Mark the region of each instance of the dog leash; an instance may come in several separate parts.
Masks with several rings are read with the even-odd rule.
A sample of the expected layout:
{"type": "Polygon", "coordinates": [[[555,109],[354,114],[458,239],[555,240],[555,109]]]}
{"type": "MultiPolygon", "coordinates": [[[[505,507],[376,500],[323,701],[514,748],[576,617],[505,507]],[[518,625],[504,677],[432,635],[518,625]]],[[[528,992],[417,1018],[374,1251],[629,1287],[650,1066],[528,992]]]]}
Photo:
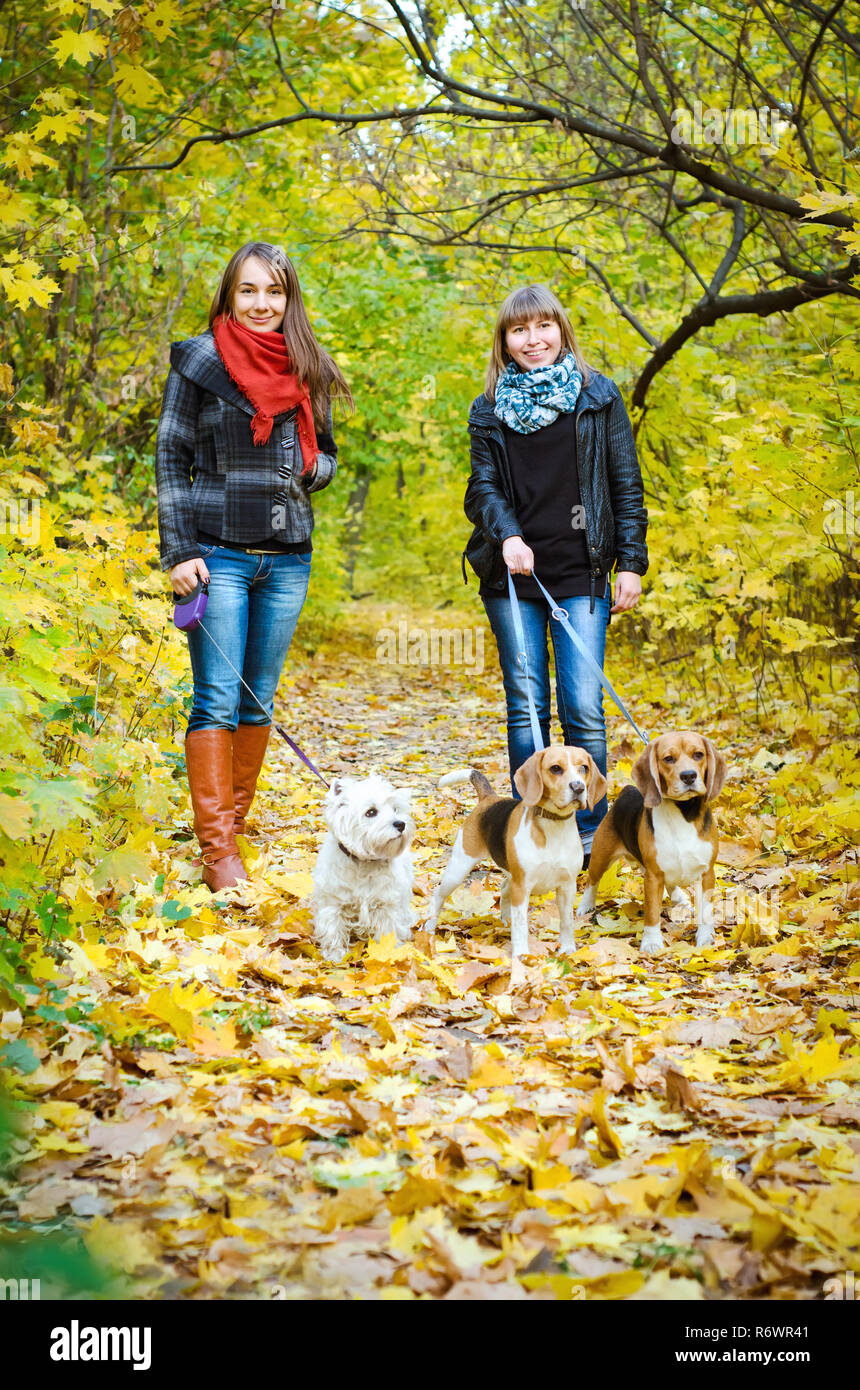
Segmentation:
{"type": "MultiPolygon", "coordinates": [[[[626,706],[609,681],[600,665],[587,648],[569,622],[567,611],[558,605],[532,570],[532,576],[550,606],[551,617],[557,620],[570,638],[578,652],[598,677],[602,686],[610,696],[622,714],[647,747],[649,740],[633,719],[626,706]]],[[[519,605],[512,574],[507,570],[508,586],[516,639],[521,649],[520,655],[526,675],[526,688],[532,732],[536,751],[543,749],[544,745],[529,679],[524,633],[519,605]]]]}
{"type": "MultiPolygon", "coordinates": [[[[188,632],[199,626],[204,631],[230,668],[267,717],[268,713],[262,703],[238,671],[215,639],[202,622],[202,614],[205,610],[205,601],[208,585],[198,580],[197,588],[180,603],[176,602],[180,596],[174,595],[176,607],[187,607],[189,611],[187,617],[181,618],[178,623],[174,617],[175,624],[182,631],[188,632]]],[[[311,760],[285,731],[281,725],[273,721],[273,727],[277,730],[293,752],[314,774],[328,789],[329,783],[311,760]]]]}
{"type": "Polygon", "coordinates": [[[510,569],[508,571],[508,583],[516,641],[519,647],[518,659],[524,672],[526,680],[526,688],[533,741],[536,751],[543,749],[544,744],[534,699],[531,689],[530,678],[523,625],[519,605],[510,569]]]}
{"type": "MultiPolygon", "coordinates": [[[[296,755],[314,774],[323,784],[327,789],[330,785],[308,756],[304,753],[297,743],[287,734],[280,724],[273,721],[273,725],[296,755]]],[[[262,703],[226,655],[223,650],[202,622],[200,620],[199,625],[216,647],[228,665],[268,718],[268,713],[262,703]]]]}

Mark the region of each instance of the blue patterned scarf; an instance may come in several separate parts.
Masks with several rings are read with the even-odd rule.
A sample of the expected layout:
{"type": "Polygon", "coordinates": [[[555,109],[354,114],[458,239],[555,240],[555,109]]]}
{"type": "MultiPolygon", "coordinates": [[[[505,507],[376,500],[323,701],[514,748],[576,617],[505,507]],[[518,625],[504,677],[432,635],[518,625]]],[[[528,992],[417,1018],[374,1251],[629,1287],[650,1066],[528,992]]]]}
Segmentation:
{"type": "Polygon", "coordinates": [[[572,352],[568,351],[561,359],[544,367],[523,371],[512,360],[499,378],[496,387],[494,413],[500,420],[519,433],[530,433],[554,422],[560,414],[574,411],[582,383],[582,377],[572,352]]]}

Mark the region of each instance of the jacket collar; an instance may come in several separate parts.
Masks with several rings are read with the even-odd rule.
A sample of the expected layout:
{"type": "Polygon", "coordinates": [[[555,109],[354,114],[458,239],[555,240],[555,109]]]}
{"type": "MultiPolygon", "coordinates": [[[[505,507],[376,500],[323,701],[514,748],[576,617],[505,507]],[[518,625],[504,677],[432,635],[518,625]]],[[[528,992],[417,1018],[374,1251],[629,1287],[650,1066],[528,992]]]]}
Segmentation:
{"type": "MultiPolygon", "coordinates": [[[[587,385],[582,387],[577,403],[577,414],[590,410],[601,409],[612,400],[613,393],[612,382],[602,374],[592,370],[591,376],[587,385]]],[[[495,414],[493,405],[482,393],[472,404],[469,417],[469,423],[487,427],[494,427],[501,430],[501,422],[495,414]]]]}
{"type": "Polygon", "coordinates": [[[212,331],[208,330],[198,336],[172,343],[170,347],[170,364],[182,375],[208,391],[231,403],[252,417],[255,413],[255,407],[234,383],[227,372],[217,351],[212,331]]]}

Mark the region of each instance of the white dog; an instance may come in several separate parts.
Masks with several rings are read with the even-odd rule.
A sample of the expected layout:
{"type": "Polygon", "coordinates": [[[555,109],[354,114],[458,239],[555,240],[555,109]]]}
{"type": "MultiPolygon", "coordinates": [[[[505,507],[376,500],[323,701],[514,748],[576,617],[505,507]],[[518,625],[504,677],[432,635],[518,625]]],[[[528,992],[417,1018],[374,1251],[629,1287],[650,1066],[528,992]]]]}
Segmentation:
{"type": "Polygon", "coordinates": [[[409,849],[416,828],[409,810],[410,791],[396,789],[382,777],[374,775],[365,779],[337,778],[332,783],[325,802],[325,818],[328,829],[314,869],[313,913],[316,943],[328,960],[341,961],[347,949],[351,935],[366,939],[393,933],[399,942],[409,940],[414,922],[411,904],[413,865],[409,849]]]}

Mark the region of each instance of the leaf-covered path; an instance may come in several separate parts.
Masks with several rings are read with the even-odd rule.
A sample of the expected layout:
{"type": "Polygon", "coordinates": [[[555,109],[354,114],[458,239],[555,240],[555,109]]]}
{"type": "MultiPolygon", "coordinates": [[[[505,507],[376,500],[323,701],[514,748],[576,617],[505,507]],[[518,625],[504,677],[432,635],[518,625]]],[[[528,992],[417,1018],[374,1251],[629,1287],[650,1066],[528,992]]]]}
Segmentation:
{"type": "MultiPolygon", "coordinates": [[[[725,753],[731,773],[716,807],[722,842],[715,948],[697,953],[687,909],[674,909],[661,959],[638,956],[642,879],[627,868],[606,881],[596,922],[579,932],[576,955],[560,958],[551,899],[533,902],[527,982],[511,992],[507,933],[498,920],[498,872],[479,873],[450,902],[435,941],[357,946],[342,967],[322,962],[310,940],[309,875],[322,834],[322,789],[274,735],[249,827],[250,907],[217,911],[199,881],[185,827],[154,826],[150,874],[136,875],[122,894],[102,894],[80,935],[38,955],[42,1021],[2,1015],[24,1126],[16,1144],[17,1175],[4,1179],[0,1217],[13,1230],[79,1230],[91,1252],[118,1271],[118,1289],[154,1298],[819,1298],[850,1269],[860,1271],[860,1105],[852,1088],[859,1076],[856,814],[849,759],[812,715],[781,707],[762,730],[718,714],[704,696],[664,689],[659,706],[641,669],[609,669],[649,732],[701,726],[725,753]]],[[[502,792],[506,787],[501,686],[488,639],[484,669],[377,663],[376,627],[403,618],[360,608],[350,648],[321,653],[283,677],[276,714],[327,773],[380,771],[414,789],[418,917],[473,793],[435,789],[441,773],[476,760],[502,792]]],[[[623,785],[639,746],[609,708],[611,791],[623,785]]],[[[436,613],[409,620],[439,627],[454,620],[436,613]]]]}

